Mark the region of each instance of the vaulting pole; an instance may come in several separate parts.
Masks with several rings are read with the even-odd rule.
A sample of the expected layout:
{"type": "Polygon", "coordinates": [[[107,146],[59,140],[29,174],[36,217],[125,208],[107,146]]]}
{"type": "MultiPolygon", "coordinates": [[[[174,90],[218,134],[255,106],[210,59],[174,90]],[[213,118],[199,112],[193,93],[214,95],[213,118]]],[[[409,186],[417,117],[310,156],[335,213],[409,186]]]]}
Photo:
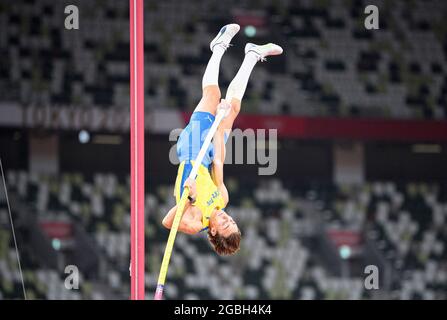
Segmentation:
{"type": "MultiPolygon", "coordinates": [[[[176,236],[187,199],[188,192],[189,192],[187,187],[185,187],[182,192],[181,198],[178,204],[175,216],[170,231],[161,266],[156,289],[154,296],[154,300],[162,300],[163,296],[165,281],[167,276],[169,264],[176,236]]],[[[195,180],[200,166],[213,137],[220,123],[225,116],[225,111],[221,109],[217,114],[214,122],[209,130],[207,135],[196,159],[189,177],[190,178],[195,180]]]]}
{"type": "Polygon", "coordinates": [[[131,141],[130,150],[131,154],[130,158],[131,176],[131,268],[131,300],[143,300],[145,296],[145,270],[144,226],[145,222],[144,217],[144,201],[145,197],[144,182],[145,175],[144,172],[144,67],[143,4],[143,0],[129,0],[130,8],[130,99],[130,129],[131,141]]]}

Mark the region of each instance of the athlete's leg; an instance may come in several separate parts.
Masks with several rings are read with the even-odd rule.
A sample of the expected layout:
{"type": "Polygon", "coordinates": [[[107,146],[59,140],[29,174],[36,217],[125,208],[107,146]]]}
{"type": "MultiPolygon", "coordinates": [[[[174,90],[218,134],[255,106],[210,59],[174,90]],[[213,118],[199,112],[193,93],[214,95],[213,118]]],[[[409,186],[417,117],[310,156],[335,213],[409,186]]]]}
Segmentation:
{"type": "Polygon", "coordinates": [[[232,129],[233,123],[240,111],[242,98],[243,98],[252,70],[258,61],[264,61],[267,56],[282,54],[283,49],[279,46],[271,43],[260,46],[248,43],[245,48],[245,57],[241,66],[236,75],[228,87],[225,100],[231,104],[232,108],[229,115],[225,118],[223,120],[220,126],[224,130],[228,131],[232,129]]]}
{"type": "Polygon", "coordinates": [[[202,98],[194,111],[203,111],[212,113],[214,116],[216,113],[216,109],[221,97],[221,93],[218,84],[219,70],[221,59],[235,34],[240,30],[240,26],[236,24],[230,24],[223,27],[215,38],[210,42],[210,48],[213,53],[207,65],[202,81],[202,98]]]}
{"type": "Polygon", "coordinates": [[[232,105],[230,112],[222,121],[214,136],[213,141],[215,154],[213,159],[212,176],[215,183],[222,192],[227,192],[223,182],[223,166],[225,159],[226,150],[225,147],[226,139],[231,132],[232,126],[240,111],[242,98],[243,98],[248,82],[251,73],[254,67],[259,60],[264,61],[267,56],[282,54],[283,51],[281,47],[271,43],[260,46],[248,43],[245,48],[245,57],[241,66],[236,75],[228,87],[225,100],[232,105]]]}

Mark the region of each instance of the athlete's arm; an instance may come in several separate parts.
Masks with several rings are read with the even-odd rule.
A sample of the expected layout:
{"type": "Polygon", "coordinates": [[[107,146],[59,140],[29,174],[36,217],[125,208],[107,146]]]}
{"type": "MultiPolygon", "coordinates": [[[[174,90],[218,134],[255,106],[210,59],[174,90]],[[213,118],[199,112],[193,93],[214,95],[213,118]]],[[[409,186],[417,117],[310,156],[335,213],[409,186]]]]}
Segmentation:
{"type": "Polygon", "coordinates": [[[225,110],[225,116],[219,126],[214,136],[213,143],[215,152],[212,169],[212,178],[223,198],[226,206],[229,201],[229,195],[226,187],[224,183],[224,178],[223,169],[225,158],[226,149],[225,148],[225,135],[229,135],[231,132],[233,124],[240,110],[240,101],[234,98],[229,101],[222,99],[217,108],[219,110],[225,110]]]}
{"type": "MultiPolygon", "coordinates": [[[[178,229],[178,231],[188,234],[195,234],[199,232],[202,228],[202,222],[192,219],[190,214],[187,213],[187,211],[197,209],[188,202],[185,207],[185,210],[181,219],[178,229]]],[[[168,229],[171,229],[175,216],[177,209],[177,205],[170,209],[168,213],[163,220],[162,225],[168,229]]]]}
{"type": "MultiPolygon", "coordinates": [[[[185,205],[184,211],[179,225],[178,231],[189,234],[194,234],[198,232],[202,229],[202,222],[191,218],[197,215],[192,214],[191,210],[198,210],[194,206],[193,207],[188,199],[185,205]]],[[[162,222],[163,226],[169,229],[171,228],[174,220],[177,209],[177,204],[174,207],[170,209],[166,216],[164,218],[162,222]]],[[[189,191],[189,196],[195,199],[197,195],[195,181],[191,181],[189,178],[185,182],[184,186],[187,186],[189,191]]]]}
{"type": "Polygon", "coordinates": [[[225,132],[221,127],[215,133],[213,141],[215,153],[213,160],[212,167],[212,177],[213,181],[217,187],[223,198],[226,206],[229,200],[229,195],[226,187],[224,183],[224,175],[223,171],[225,155],[225,143],[224,136],[225,132]]]}

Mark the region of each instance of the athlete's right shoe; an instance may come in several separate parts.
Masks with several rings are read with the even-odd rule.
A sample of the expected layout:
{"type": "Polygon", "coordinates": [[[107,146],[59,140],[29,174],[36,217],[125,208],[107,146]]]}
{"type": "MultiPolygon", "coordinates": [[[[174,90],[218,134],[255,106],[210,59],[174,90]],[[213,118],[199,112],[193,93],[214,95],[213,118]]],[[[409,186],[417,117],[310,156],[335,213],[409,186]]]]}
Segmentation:
{"type": "Polygon", "coordinates": [[[237,24],[228,24],[221,28],[221,29],[215,38],[211,41],[210,46],[211,51],[213,51],[213,49],[216,45],[223,44],[226,50],[229,46],[232,39],[237,33],[240,29],[240,26],[237,24]]]}
{"type": "Polygon", "coordinates": [[[271,43],[270,43],[263,45],[258,45],[251,43],[247,43],[245,47],[245,54],[252,52],[256,53],[257,57],[258,57],[258,61],[265,61],[267,56],[278,55],[282,54],[283,53],[283,49],[278,45],[271,43]]]}

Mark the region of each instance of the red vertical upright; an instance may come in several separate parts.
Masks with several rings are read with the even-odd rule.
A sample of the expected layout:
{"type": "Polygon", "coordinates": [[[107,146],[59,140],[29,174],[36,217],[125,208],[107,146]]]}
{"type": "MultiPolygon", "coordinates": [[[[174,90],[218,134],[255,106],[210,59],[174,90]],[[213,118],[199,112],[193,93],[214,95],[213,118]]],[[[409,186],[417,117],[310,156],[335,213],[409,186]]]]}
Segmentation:
{"type": "Polygon", "coordinates": [[[144,180],[145,176],[144,171],[144,65],[143,6],[143,0],[129,0],[130,8],[130,99],[130,123],[131,143],[130,147],[131,157],[131,202],[131,292],[131,300],[143,300],[145,295],[145,272],[144,226],[145,222],[144,217],[144,200],[145,196],[144,185],[144,180]]]}

